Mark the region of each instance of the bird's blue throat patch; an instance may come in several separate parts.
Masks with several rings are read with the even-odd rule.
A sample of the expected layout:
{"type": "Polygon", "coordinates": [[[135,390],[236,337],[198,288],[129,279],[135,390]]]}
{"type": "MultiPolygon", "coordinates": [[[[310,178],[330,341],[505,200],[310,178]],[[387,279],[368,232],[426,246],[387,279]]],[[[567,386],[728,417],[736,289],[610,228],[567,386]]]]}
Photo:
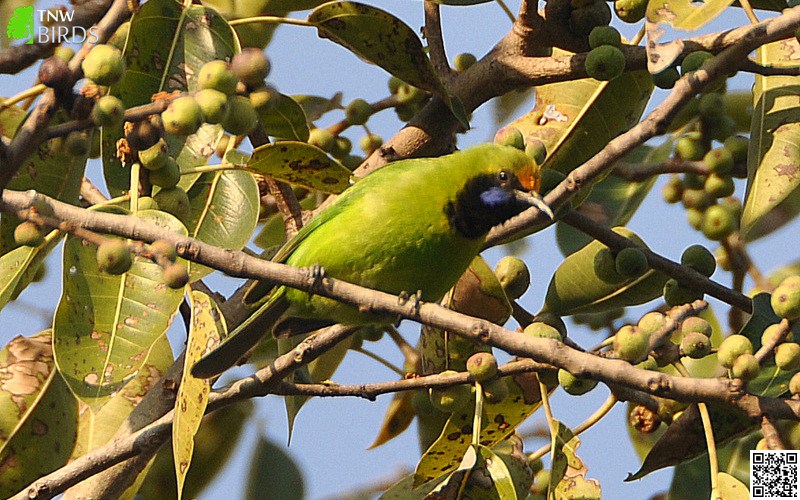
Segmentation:
{"type": "Polygon", "coordinates": [[[494,186],[480,193],[480,198],[483,204],[488,208],[495,208],[505,206],[509,204],[514,196],[513,193],[500,187],[494,186]]]}

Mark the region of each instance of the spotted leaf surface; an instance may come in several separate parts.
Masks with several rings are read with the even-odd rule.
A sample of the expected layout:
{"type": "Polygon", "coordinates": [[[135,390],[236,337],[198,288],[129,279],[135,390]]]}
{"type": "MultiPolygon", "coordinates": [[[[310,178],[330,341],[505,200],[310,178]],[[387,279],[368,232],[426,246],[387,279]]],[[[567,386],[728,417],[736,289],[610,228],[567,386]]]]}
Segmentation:
{"type": "MultiPolygon", "coordinates": [[[[94,411],[98,410],[120,389],[139,374],[157,340],[163,336],[179,306],[183,295],[183,291],[170,289],[161,281],[162,269],[155,263],[140,256],[135,257],[131,269],[123,275],[115,276],[99,271],[96,259],[96,246],[75,237],[68,237],[65,243],[63,265],[63,292],[54,317],[54,351],[58,367],[73,392],[94,411]]],[[[139,216],[176,231],[185,231],[176,218],[162,212],[142,211],[139,216]]]]}
{"type": "Polygon", "coordinates": [[[255,149],[247,165],[252,170],[264,175],[268,175],[290,183],[329,193],[338,194],[345,190],[350,184],[351,172],[337,161],[331,158],[323,151],[315,146],[300,142],[289,141],[265,145],[255,149]]]}

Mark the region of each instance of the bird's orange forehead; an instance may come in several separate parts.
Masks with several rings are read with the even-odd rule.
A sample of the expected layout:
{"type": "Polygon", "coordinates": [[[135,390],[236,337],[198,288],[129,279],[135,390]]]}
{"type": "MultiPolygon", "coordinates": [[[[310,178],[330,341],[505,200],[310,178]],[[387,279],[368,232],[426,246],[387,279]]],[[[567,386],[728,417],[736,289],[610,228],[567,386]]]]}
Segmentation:
{"type": "Polygon", "coordinates": [[[536,164],[531,164],[520,170],[518,174],[518,179],[525,190],[539,192],[540,184],[539,168],[536,164]]]}

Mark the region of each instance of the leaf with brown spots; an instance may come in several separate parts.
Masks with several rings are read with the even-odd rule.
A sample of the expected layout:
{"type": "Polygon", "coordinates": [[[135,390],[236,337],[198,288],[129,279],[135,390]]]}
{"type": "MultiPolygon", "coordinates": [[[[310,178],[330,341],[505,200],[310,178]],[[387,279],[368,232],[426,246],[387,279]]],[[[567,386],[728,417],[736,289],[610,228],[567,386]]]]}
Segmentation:
{"type": "Polygon", "coordinates": [[[51,332],[48,330],[29,338],[17,336],[0,352],[0,498],[7,498],[37,478],[62,466],[67,462],[75,443],[78,416],[77,401],[55,369],[51,346],[51,332]]]}
{"type": "MultiPolygon", "coordinates": [[[[753,88],[754,110],[751,126],[751,140],[748,158],[748,173],[747,188],[741,222],[741,233],[745,240],[752,241],[773,231],[795,218],[800,211],[800,102],[797,97],[800,92],[800,76],[767,76],[755,75],[755,84],[753,88]]],[[[784,67],[796,67],[800,61],[800,46],[796,38],[791,38],[764,45],[756,51],[756,62],[765,66],[784,67]]]]}
{"type": "MultiPolygon", "coordinates": [[[[115,276],[99,271],[96,259],[96,246],[75,237],[68,237],[64,245],[63,292],[55,314],[53,329],[55,359],[61,373],[73,392],[96,413],[118,391],[139,374],[156,342],[163,337],[183,298],[183,291],[171,289],[162,282],[162,268],[147,258],[135,256],[131,269],[123,275],[115,276]]],[[[139,213],[139,217],[179,233],[186,234],[182,225],[172,216],[163,212],[147,210],[139,213]]]]}
{"type": "Polygon", "coordinates": [[[328,193],[338,194],[344,191],[350,184],[351,172],[337,161],[331,158],[318,147],[302,142],[287,141],[273,144],[269,144],[256,148],[247,164],[248,168],[260,174],[270,176],[283,181],[328,193]]]}
{"type": "MultiPolygon", "coordinates": [[[[450,473],[457,467],[472,441],[474,411],[474,404],[469,407],[453,413],[448,420],[439,438],[423,455],[416,468],[414,485],[418,486],[450,473]]],[[[534,391],[530,389],[530,379],[523,377],[509,377],[504,379],[509,387],[509,396],[499,404],[484,403],[484,412],[480,440],[481,445],[491,447],[507,439],[521,423],[540,407],[541,400],[538,388],[534,391]]]]}
{"type": "Polygon", "coordinates": [[[409,427],[413,419],[416,414],[412,404],[415,391],[402,391],[395,394],[389,406],[386,411],[382,425],[378,435],[375,440],[368,449],[375,448],[385,443],[399,435],[409,427]]]}
{"type": "Polygon", "coordinates": [[[190,372],[191,366],[203,356],[215,348],[228,331],[223,316],[214,302],[209,296],[201,292],[193,290],[190,295],[192,312],[183,373],[175,404],[175,416],[172,432],[172,442],[175,470],[177,478],[177,496],[179,500],[182,496],[184,482],[193,456],[194,440],[206,408],[211,387],[211,380],[194,378],[190,372]]]}

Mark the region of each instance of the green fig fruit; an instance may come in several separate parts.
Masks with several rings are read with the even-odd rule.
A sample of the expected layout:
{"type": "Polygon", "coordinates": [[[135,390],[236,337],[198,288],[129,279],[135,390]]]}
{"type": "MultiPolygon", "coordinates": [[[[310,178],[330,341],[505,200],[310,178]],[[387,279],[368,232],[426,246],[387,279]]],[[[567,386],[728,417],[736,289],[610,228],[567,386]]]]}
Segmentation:
{"type": "Polygon", "coordinates": [[[228,114],[222,125],[225,131],[233,135],[246,135],[258,124],[258,117],[255,109],[248,98],[240,96],[234,96],[229,99],[229,109],[228,114]]]}
{"type": "Polygon", "coordinates": [[[227,117],[229,112],[228,101],[228,96],[218,90],[212,89],[203,89],[196,93],[194,97],[202,113],[204,123],[217,124],[222,123],[227,117]]]}
{"type": "Polygon", "coordinates": [[[466,363],[466,369],[475,380],[479,382],[484,382],[495,377],[497,375],[498,365],[496,358],[489,352],[478,352],[469,357],[466,363]]]}
{"type": "Polygon", "coordinates": [[[100,98],[95,104],[91,112],[91,118],[94,124],[98,126],[109,127],[115,127],[121,123],[124,117],[125,109],[124,105],[120,99],[114,96],[107,95],[100,98]]]}
{"type": "Polygon", "coordinates": [[[504,291],[510,300],[514,300],[522,296],[527,290],[530,284],[530,273],[525,262],[518,258],[513,256],[506,256],[499,261],[494,270],[494,273],[497,277],[504,291]]]}
{"type": "Polygon", "coordinates": [[[588,76],[601,81],[609,81],[615,79],[623,73],[626,65],[626,60],[624,55],[620,49],[616,47],[608,45],[604,45],[593,49],[587,54],[585,62],[585,68],[588,76]]]}
{"type": "Polygon", "coordinates": [[[354,125],[361,125],[365,124],[373,113],[373,109],[369,103],[361,98],[352,100],[345,109],[345,115],[349,124],[354,125]]]}
{"type": "Polygon", "coordinates": [[[252,89],[261,86],[269,73],[271,68],[270,61],[262,51],[256,48],[244,48],[241,53],[235,55],[231,61],[230,70],[236,77],[240,81],[252,89]]]}
{"type": "Polygon", "coordinates": [[[81,65],[85,76],[99,85],[109,86],[117,82],[121,77],[125,70],[125,62],[121,51],[117,48],[108,44],[99,44],[94,46],[84,59],[81,65]]]}
{"type": "Polygon", "coordinates": [[[153,170],[149,172],[149,180],[152,185],[164,188],[173,188],[180,182],[181,174],[179,166],[176,160],[171,157],[167,157],[162,167],[157,170],[153,170]]]}
{"type": "Polygon", "coordinates": [[[217,90],[229,96],[235,93],[238,81],[236,77],[230,70],[227,63],[221,60],[215,60],[207,63],[202,66],[197,76],[199,89],[212,89],[217,90]]]}
{"type": "Polygon", "coordinates": [[[116,275],[123,274],[129,270],[132,264],[132,258],[130,248],[127,242],[123,240],[114,238],[103,241],[98,247],[96,257],[99,269],[109,274],[116,275]]]}
{"type": "Polygon", "coordinates": [[[164,129],[167,133],[177,136],[187,136],[195,133],[201,124],[203,119],[203,115],[200,107],[193,97],[187,96],[182,96],[172,101],[167,108],[161,115],[161,118],[164,129]]]}
{"type": "Polygon", "coordinates": [[[42,229],[34,223],[30,221],[22,221],[14,230],[14,239],[17,244],[23,246],[37,247],[44,242],[44,235],[42,229]]]}

